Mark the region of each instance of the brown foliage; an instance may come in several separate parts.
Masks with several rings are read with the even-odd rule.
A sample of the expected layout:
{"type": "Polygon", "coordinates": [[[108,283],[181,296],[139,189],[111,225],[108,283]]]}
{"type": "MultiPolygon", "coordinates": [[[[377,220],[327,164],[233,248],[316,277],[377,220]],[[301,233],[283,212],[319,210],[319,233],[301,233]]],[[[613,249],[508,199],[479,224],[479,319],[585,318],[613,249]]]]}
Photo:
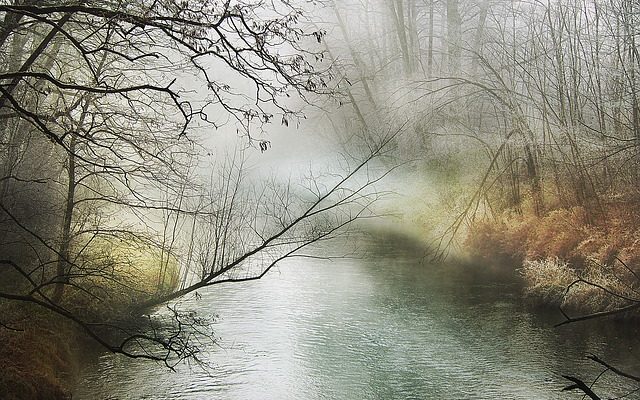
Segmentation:
{"type": "Polygon", "coordinates": [[[537,220],[528,232],[526,244],[527,249],[526,258],[533,260],[545,259],[551,257],[556,257],[568,261],[572,264],[580,264],[583,260],[580,254],[575,252],[579,244],[587,238],[588,234],[588,229],[585,223],[585,213],[583,207],[576,207],[569,209],[565,209],[555,210],[537,220]]]}
{"type": "Polygon", "coordinates": [[[52,320],[42,317],[37,317],[37,324],[30,320],[27,324],[14,320],[10,323],[10,327],[21,329],[17,331],[5,328],[0,328],[0,358],[3,368],[0,378],[0,397],[4,400],[55,400],[70,399],[71,395],[67,389],[69,378],[73,371],[72,352],[70,348],[73,336],[69,329],[52,320]]]}
{"type": "Polygon", "coordinates": [[[623,305],[625,298],[637,298],[636,287],[640,283],[634,273],[640,272],[640,231],[636,228],[640,223],[640,212],[634,202],[614,202],[605,205],[602,217],[593,224],[588,224],[586,211],[581,207],[554,210],[540,217],[506,212],[498,220],[477,222],[472,228],[466,243],[473,256],[495,263],[510,258],[513,265],[524,265],[520,271],[525,281],[527,294],[541,303],[559,305],[584,312],[602,311],[623,305]],[[574,281],[585,280],[574,285],[567,289],[574,281]]]}

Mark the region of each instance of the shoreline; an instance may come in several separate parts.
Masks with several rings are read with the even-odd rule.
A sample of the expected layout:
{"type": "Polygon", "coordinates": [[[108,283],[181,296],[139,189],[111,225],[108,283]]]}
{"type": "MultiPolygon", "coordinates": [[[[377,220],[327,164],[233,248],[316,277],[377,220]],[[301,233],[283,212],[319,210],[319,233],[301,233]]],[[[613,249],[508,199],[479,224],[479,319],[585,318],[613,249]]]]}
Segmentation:
{"type": "MultiPolygon", "coordinates": [[[[640,281],[638,267],[640,259],[640,234],[635,227],[640,215],[632,203],[608,204],[606,210],[596,221],[589,221],[583,207],[553,210],[540,217],[507,211],[495,219],[476,222],[470,229],[465,244],[466,250],[471,258],[481,260],[485,263],[514,265],[514,270],[523,280],[525,285],[523,295],[537,305],[559,307],[574,314],[586,314],[613,311],[628,305],[640,281]]],[[[625,314],[624,319],[632,316],[625,314]]]]}

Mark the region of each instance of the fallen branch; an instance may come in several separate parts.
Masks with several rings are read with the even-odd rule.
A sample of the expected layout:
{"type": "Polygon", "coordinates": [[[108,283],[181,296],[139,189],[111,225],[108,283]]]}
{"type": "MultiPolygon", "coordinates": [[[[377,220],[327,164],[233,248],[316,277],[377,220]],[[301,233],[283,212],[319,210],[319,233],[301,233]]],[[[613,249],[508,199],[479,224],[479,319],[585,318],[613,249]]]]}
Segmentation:
{"type": "Polygon", "coordinates": [[[601,359],[595,355],[591,354],[593,355],[588,356],[588,358],[598,363],[614,373],[625,378],[638,382],[640,382],[640,377],[626,373],[612,366],[601,359]]]}
{"type": "Polygon", "coordinates": [[[585,395],[594,400],[602,400],[599,396],[593,392],[589,386],[581,380],[577,378],[566,375],[563,375],[563,378],[575,383],[572,385],[567,386],[561,390],[564,391],[568,391],[579,390],[586,394],[585,395]]]}

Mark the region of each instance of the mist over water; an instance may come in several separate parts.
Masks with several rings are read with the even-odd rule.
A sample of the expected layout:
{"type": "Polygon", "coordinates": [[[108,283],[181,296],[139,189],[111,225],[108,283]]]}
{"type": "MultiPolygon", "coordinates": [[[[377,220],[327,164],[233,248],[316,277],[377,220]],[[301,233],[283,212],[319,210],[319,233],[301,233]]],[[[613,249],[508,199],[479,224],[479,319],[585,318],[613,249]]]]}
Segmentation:
{"type": "Polygon", "coordinates": [[[0,196],[0,338],[0,361],[9,366],[0,377],[0,400],[8,393],[34,398],[67,397],[64,364],[74,364],[67,340],[86,334],[104,346],[87,355],[73,389],[73,399],[560,399],[581,394],[561,392],[570,374],[611,398],[634,398],[640,389],[584,357],[594,353],[627,373],[640,370],[636,321],[597,320],[553,329],[564,318],[557,310],[534,308],[529,301],[585,312],[640,310],[640,53],[640,11],[637,0],[552,1],[442,0],[254,0],[70,1],[6,0],[0,3],[0,196]],[[215,332],[214,339],[192,333],[203,326],[215,332]],[[176,370],[135,358],[163,360],[176,370]]]}
{"type": "MultiPolygon", "coordinates": [[[[366,257],[333,260],[294,259],[285,263],[262,280],[240,285],[221,286],[214,291],[203,292],[200,300],[190,299],[181,304],[205,316],[218,315],[213,327],[220,341],[204,346],[201,357],[211,364],[207,370],[179,365],[174,373],[161,366],[100,353],[90,359],[77,384],[74,399],[116,398],[121,399],[165,398],[180,399],[435,399],[566,399],[566,395],[559,390],[567,384],[561,376],[569,371],[582,376],[596,376],[601,369],[583,359],[586,352],[597,352],[618,365],[629,366],[638,364],[637,354],[629,351],[634,342],[632,332],[616,331],[616,341],[607,340],[608,332],[595,324],[559,329],[550,326],[561,318],[556,312],[532,312],[520,299],[520,286],[511,280],[485,274],[472,267],[424,262],[424,248],[419,241],[400,232],[390,233],[378,230],[359,239],[359,246],[366,257]]],[[[614,395],[629,387],[605,375],[601,384],[607,384],[614,395]]],[[[326,254],[346,245],[334,242],[331,249],[318,249],[326,254]]]]}

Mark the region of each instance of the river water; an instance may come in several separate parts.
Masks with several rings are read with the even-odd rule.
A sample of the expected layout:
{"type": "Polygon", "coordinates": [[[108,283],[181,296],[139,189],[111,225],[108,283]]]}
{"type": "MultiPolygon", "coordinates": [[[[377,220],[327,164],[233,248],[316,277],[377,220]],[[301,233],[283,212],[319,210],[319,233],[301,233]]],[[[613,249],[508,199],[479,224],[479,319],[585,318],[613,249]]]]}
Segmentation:
{"type": "MultiPolygon", "coordinates": [[[[552,328],[561,318],[557,312],[533,310],[522,302],[517,282],[480,272],[478,267],[430,264],[423,259],[423,248],[409,237],[381,233],[363,238],[360,247],[367,256],[326,261],[315,259],[291,259],[261,281],[216,287],[184,304],[204,316],[218,316],[214,326],[219,342],[206,346],[204,355],[210,366],[207,370],[183,365],[172,372],[159,365],[101,353],[89,356],[74,394],[73,399],[452,399],[573,399],[581,396],[560,391],[567,383],[561,374],[571,374],[590,382],[603,370],[584,357],[591,352],[620,367],[638,369],[640,362],[633,329],[602,322],[552,328]]],[[[609,396],[620,396],[631,388],[608,373],[600,378],[596,387],[609,396]]],[[[637,392],[626,398],[639,398],[637,392]]]]}

